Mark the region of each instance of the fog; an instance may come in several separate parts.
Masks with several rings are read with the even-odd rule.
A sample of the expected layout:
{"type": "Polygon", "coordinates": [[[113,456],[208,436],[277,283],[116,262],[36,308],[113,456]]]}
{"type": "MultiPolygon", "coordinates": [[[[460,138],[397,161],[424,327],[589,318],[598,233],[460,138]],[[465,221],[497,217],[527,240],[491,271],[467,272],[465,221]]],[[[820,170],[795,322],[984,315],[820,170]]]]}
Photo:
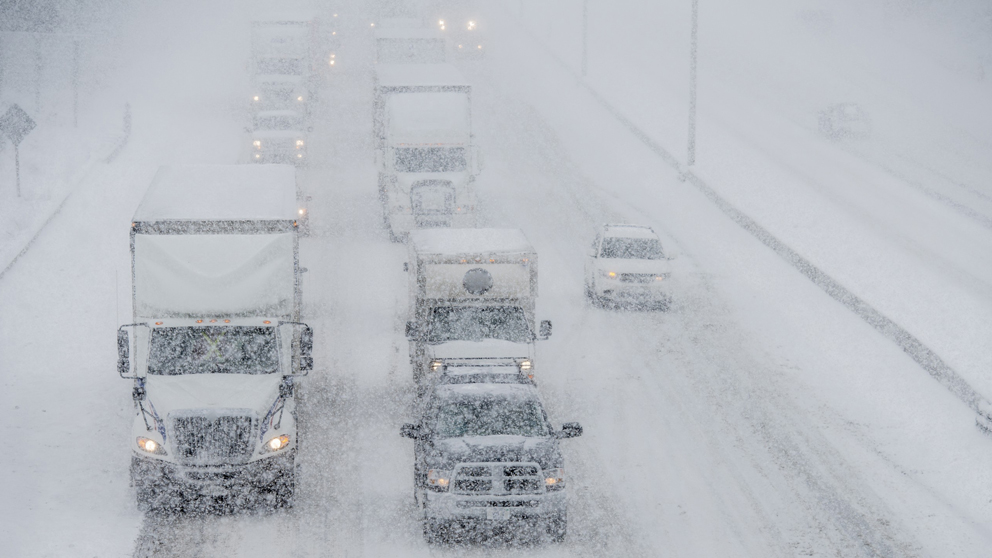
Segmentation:
{"type": "Polygon", "coordinates": [[[992,540],[992,43],[992,6],[984,0],[529,1],[375,0],[351,2],[0,0],[0,418],[11,438],[0,456],[0,554],[7,556],[986,556],[992,540]]]}

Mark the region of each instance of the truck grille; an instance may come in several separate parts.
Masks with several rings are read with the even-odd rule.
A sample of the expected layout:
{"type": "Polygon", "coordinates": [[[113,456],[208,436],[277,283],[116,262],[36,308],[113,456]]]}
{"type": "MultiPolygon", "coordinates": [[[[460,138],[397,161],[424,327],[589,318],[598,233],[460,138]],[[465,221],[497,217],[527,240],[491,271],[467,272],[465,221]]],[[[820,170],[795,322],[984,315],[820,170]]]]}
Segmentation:
{"type": "Polygon", "coordinates": [[[455,202],[455,191],[450,181],[440,180],[423,180],[413,184],[411,188],[411,204],[418,227],[443,227],[450,226],[455,202]]]}
{"type": "Polygon", "coordinates": [[[456,469],[452,485],[452,492],[457,494],[472,495],[486,494],[499,495],[514,495],[543,493],[543,479],[540,475],[540,468],[536,464],[504,463],[496,464],[463,464],[456,469]]]}
{"type": "Polygon", "coordinates": [[[188,465],[230,465],[247,463],[254,447],[253,436],[255,419],[251,413],[241,412],[213,416],[197,415],[170,416],[173,441],[173,450],[181,463],[188,465]]]}
{"type": "Polygon", "coordinates": [[[655,282],[658,275],[656,274],[632,273],[621,273],[619,276],[619,281],[627,283],[651,283],[655,282]]]}

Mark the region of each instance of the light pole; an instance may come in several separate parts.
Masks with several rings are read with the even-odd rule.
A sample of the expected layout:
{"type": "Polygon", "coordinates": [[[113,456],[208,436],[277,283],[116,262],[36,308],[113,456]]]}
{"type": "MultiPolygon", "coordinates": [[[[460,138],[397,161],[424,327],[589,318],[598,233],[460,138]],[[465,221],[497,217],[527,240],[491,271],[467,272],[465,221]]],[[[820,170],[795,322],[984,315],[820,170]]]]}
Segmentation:
{"type": "Polygon", "coordinates": [[[588,24],[588,0],[583,0],[582,13],[582,49],[581,72],[584,78],[587,74],[587,66],[588,50],[587,46],[588,24]]]}
{"type": "Polygon", "coordinates": [[[698,0],[692,0],[691,33],[690,61],[689,106],[688,152],[687,161],[687,166],[691,167],[695,161],[696,94],[697,66],[697,38],[698,16],[698,0]]]}

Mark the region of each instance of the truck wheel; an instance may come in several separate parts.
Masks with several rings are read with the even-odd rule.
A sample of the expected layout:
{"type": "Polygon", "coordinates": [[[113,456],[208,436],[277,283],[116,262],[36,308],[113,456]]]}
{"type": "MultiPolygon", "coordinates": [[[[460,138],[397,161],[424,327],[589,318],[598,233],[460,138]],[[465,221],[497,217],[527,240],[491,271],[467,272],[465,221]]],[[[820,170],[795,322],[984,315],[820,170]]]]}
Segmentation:
{"type": "Polygon", "coordinates": [[[548,520],[547,531],[550,536],[552,542],[557,543],[562,543],[565,541],[567,532],[567,516],[566,512],[562,512],[553,516],[548,520]]]}

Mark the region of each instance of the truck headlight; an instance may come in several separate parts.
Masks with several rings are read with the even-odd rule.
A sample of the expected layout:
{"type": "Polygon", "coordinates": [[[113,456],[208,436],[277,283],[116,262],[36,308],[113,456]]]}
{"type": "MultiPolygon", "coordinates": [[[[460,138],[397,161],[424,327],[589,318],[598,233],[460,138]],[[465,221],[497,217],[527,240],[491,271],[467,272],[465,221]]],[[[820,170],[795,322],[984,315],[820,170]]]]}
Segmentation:
{"type": "Polygon", "coordinates": [[[160,443],[152,439],[142,437],[138,437],[136,440],[138,447],[142,450],[148,453],[160,455],[168,455],[160,443]]]}
{"type": "Polygon", "coordinates": [[[532,367],[532,361],[529,359],[525,359],[519,362],[519,366],[520,370],[525,373],[531,371],[532,367]]]}
{"type": "Polygon", "coordinates": [[[427,482],[428,488],[434,491],[441,492],[447,491],[450,483],[451,475],[451,470],[429,469],[428,473],[427,482]]]}
{"type": "Polygon", "coordinates": [[[469,21],[467,24],[467,29],[470,30],[474,30],[476,23],[473,21],[469,21]]]}
{"type": "Polygon", "coordinates": [[[298,96],[297,101],[301,102],[303,101],[303,97],[302,96],[298,96]]]}
{"type": "Polygon", "coordinates": [[[297,149],[298,149],[304,146],[304,141],[302,140],[296,140],[295,144],[297,149]]]}
{"type": "Polygon", "coordinates": [[[253,142],[253,146],[258,149],[261,149],[261,141],[259,140],[254,140],[253,142]]]}
{"type": "Polygon", "coordinates": [[[565,485],[564,471],[563,468],[555,468],[544,471],[545,481],[545,485],[548,491],[555,491],[564,489],[565,485]]]}
{"type": "Polygon", "coordinates": [[[290,442],[290,436],[283,434],[271,439],[264,444],[263,452],[272,452],[281,450],[287,447],[290,442]]]}
{"type": "Polygon", "coordinates": [[[441,360],[432,360],[430,364],[430,368],[432,372],[436,372],[442,368],[443,366],[443,361],[441,360]]]}
{"type": "Polygon", "coordinates": [[[617,277],[617,273],[613,271],[610,271],[600,270],[599,274],[602,277],[610,279],[614,279],[617,277]]]}
{"type": "Polygon", "coordinates": [[[254,96],[253,99],[253,101],[258,102],[259,100],[259,96],[254,96]]]}

